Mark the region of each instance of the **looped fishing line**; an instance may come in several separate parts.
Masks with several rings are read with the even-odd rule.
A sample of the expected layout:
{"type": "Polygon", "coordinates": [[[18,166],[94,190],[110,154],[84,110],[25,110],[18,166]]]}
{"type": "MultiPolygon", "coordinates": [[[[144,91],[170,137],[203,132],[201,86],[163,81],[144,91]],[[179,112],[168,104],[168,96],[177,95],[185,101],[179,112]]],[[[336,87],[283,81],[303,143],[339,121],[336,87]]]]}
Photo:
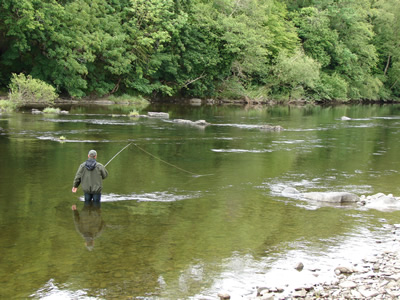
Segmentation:
{"type": "MultiPolygon", "coordinates": [[[[150,153],[144,149],[138,146],[137,144],[133,143],[133,145],[137,147],[140,150],[152,157],[166,164],[179,170],[187,173],[193,175],[191,176],[199,177],[204,176],[208,176],[206,175],[200,175],[189,171],[181,168],[166,161],[150,153]]],[[[207,174],[210,175],[212,174],[207,174]]]]}
{"type": "Polygon", "coordinates": [[[142,148],[136,144],[132,142],[131,142],[123,148],[108,161],[105,165],[106,166],[118,155],[124,150],[132,144],[140,150],[147,154],[148,155],[164,163],[181,171],[193,175],[191,176],[198,177],[211,175],[213,174],[201,175],[197,174],[184,169],[170,163],[156,156],[142,148]]]}

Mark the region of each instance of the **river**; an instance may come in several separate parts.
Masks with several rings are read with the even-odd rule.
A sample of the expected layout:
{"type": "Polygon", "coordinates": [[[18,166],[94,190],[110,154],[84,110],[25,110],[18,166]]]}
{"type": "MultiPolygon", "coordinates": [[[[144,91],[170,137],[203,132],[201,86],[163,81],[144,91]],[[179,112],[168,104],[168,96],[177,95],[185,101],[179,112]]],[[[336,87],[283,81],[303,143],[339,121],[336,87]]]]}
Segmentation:
{"type": "Polygon", "coordinates": [[[356,263],[362,258],[380,250],[381,242],[391,238],[386,225],[400,223],[400,213],[396,211],[379,211],[357,206],[330,206],[282,196],[281,191],[286,187],[293,187],[302,192],[321,191],[344,191],[362,195],[371,195],[380,192],[400,196],[400,105],[348,105],[330,107],[312,106],[241,107],[237,106],[192,106],[159,104],[150,106],[139,113],[146,115],[148,111],[168,112],[169,119],[142,117],[132,118],[122,115],[129,112],[129,108],[122,106],[70,106],[68,115],[36,115],[27,111],[0,115],[0,242],[0,299],[216,299],[219,292],[229,293],[232,299],[245,299],[255,297],[258,286],[276,286],[289,291],[292,287],[333,278],[333,268],[344,262],[356,263]],[[129,143],[133,143],[107,165],[109,176],[104,182],[101,209],[89,209],[83,205],[81,188],[76,195],[71,193],[72,181],[79,165],[85,160],[90,149],[97,149],[99,162],[104,164],[129,143]],[[175,119],[206,120],[210,125],[203,127],[175,123],[175,119]],[[94,244],[89,248],[85,243],[84,230],[94,233],[94,244]],[[280,133],[259,128],[266,124],[285,128],[280,133]],[[301,273],[293,268],[299,261],[305,265],[301,273]],[[77,214],[71,210],[72,204],[77,204],[77,214]],[[342,115],[352,118],[343,122],[342,115]]]}

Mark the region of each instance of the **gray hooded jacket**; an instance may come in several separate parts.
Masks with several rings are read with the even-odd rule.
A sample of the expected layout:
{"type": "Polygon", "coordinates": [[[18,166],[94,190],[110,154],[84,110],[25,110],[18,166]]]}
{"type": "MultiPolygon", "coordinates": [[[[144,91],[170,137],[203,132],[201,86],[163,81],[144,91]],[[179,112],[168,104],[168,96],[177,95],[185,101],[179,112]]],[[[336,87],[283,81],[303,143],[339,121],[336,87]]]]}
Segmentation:
{"type": "Polygon", "coordinates": [[[74,179],[73,186],[77,188],[81,183],[84,193],[93,194],[100,194],[102,190],[102,180],[108,176],[108,172],[102,164],[97,162],[95,159],[89,159],[80,165],[74,179]]]}

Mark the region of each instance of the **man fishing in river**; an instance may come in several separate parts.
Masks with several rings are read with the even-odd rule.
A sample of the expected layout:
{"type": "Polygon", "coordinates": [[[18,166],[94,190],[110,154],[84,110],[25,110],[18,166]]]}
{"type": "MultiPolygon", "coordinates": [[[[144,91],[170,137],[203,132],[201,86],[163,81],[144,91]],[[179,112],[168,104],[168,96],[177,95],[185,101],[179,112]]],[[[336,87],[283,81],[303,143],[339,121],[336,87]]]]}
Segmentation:
{"type": "MultiPolygon", "coordinates": [[[[100,206],[102,186],[102,181],[108,176],[108,172],[104,166],[96,161],[97,157],[97,152],[94,150],[90,150],[88,154],[88,158],[85,162],[80,165],[74,179],[72,190],[75,194],[80,184],[82,184],[82,188],[84,192],[85,204],[89,204],[93,202],[95,205],[100,206]]],[[[76,210],[76,206],[74,204],[71,209],[76,210]]]]}

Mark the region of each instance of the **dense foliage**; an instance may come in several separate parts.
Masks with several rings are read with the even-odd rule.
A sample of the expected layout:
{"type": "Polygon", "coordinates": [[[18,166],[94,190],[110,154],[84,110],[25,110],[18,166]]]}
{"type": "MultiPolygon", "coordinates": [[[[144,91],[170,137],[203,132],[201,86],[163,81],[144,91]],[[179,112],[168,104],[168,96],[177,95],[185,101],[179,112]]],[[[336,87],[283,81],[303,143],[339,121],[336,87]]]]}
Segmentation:
{"type": "Polygon", "coordinates": [[[153,97],[212,97],[270,99],[347,100],[351,99],[394,100],[400,97],[400,1],[396,0],[134,0],[2,0],[0,4],[0,87],[6,90],[14,73],[22,73],[44,81],[55,87],[58,93],[76,98],[95,96],[126,94],[153,97]]]}

